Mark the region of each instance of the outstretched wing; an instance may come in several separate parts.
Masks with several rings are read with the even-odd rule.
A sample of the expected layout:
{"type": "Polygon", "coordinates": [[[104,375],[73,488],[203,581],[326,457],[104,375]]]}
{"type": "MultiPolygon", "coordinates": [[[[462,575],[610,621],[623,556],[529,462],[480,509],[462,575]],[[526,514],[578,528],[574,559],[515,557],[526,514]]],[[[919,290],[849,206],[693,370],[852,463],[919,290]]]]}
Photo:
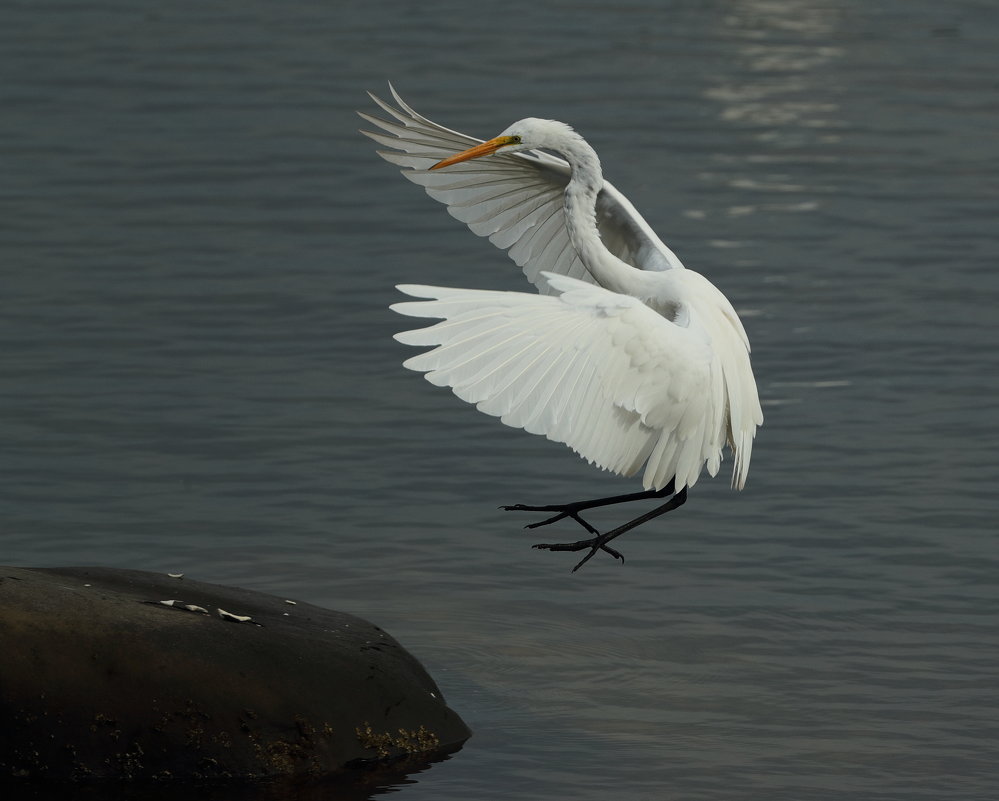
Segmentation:
{"type": "MultiPolygon", "coordinates": [[[[450,214],[463,222],[477,235],[488,237],[497,247],[505,250],[543,294],[552,293],[542,274],[542,270],[594,283],[572,247],[566,226],[563,194],[569,179],[569,165],[562,159],[543,152],[496,154],[455,165],[443,171],[428,172],[428,168],[438,161],[482,141],[429,121],[406,104],[390,84],[396,107],[369,93],[374,101],[391,120],[359,112],[360,116],[381,131],[361,131],[388,150],[377,151],[385,159],[404,168],[402,174],[425,189],[430,196],[447,205],[450,214]]],[[[682,267],[681,262],[659,238],[624,196],[606,180],[595,204],[598,224],[605,247],[624,261],[640,269],[659,270],[682,267]]]]}
{"type": "Polygon", "coordinates": [[[507,424],[566,444],[595,465],[622,475],[634,475],[646,462],[645,487],[660,489],[676,475],[676,489],[694,484],[705,462],[716,473],[725,431],[723,382],[713,375],[710,340],[696,331],[672,323],[635,298],[552,273],[543,276],[559,296],[407,285],[398,288],[410,296],[429,300],[394,304],[391,309],[409,316],[443,318],[441,323],[395,335],[404,344],[437,346],[404,362],[405,367],[423,372],[432,384],[451,387],[456,395],[507,424]]]}

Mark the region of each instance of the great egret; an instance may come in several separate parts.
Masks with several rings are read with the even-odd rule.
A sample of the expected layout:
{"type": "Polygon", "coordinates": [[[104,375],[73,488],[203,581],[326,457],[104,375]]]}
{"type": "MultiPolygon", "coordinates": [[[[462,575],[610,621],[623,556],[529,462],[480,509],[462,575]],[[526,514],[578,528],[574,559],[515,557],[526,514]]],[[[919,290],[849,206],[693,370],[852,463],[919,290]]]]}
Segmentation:
{"type": "Polygon", "coordinates": [[[571,517],[592,535],[589,539],[533,547],[561,551],[590,551],[573,569],[577,570],[600,549],[624,559],[607,544],[625,532],[682,504],[705,464],[711,476],[718,472],[726,440],[734,456],[732,487],[744,488],[755,432],[763,420],[744,327],[728,299],[702,275],[685,268],[621,193],[603,178],[597,153],[571,127],[557,121],[526,118],[485,142],[437,125],[408,106],[389,84],[396,106],[370,95],[391,120],[358,112],[381,132],[361,131],[387,149],[378,152],[477,233],[507,251],[542,294],[403,285],[397,289],[420,300],[395,304],[390,308],[404,315],[443,319],[436,325],[395,335],[401,343],[436,347],[403,363],[504,423],[564,443],[598,467],[630,477],[644,465],[644,492],[564,504],[533,506],[518,504],[503,509],[556,513],[529,529],[571,517]],[[670,497],[664,504],[602,535],[579,515],[582,510],[628,501],[670,497]]]}

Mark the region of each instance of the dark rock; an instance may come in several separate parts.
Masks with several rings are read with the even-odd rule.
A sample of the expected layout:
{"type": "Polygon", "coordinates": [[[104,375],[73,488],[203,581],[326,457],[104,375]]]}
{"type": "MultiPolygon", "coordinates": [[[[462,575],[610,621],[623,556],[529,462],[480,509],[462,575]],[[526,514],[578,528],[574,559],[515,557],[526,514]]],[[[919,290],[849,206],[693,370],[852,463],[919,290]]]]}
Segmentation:
{"type": "Polygon", "coordinates": [[[330,774],[346,768],[415,757],[421,761],[456,749],[471,734],[421,665],[385,632],[360,618],[256,592],[138,571],[97,568],[33,569],[0,567],[0,776],[77,780],[92,778],[244,778],[330,774]]]}

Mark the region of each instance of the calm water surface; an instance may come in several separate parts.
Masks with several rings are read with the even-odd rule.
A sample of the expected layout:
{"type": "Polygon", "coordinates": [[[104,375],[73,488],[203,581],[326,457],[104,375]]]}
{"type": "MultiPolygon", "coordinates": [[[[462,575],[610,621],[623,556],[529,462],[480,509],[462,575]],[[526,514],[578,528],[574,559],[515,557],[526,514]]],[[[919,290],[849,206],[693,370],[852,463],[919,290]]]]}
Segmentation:
{"type": "MultiPolygon", "coordinates": [[[[450,760],[394,786],[405,799],[989,799],[999,796],[999,629],[997,276],[999,7],[987,2],[751,0],[738,3],[458,3],[107,3],[9,3],[0,11],[3,313],[0,317],[0,562],[19,565],[93,564],[178,572],[345,609],[383,625],[423,660],[476,735],[450,760]],[[689,266],[705,273],[733,299],[748,327],[766,416],[745,493],[704,479],[681,511],[622,539],[625,565],[599,558],[571,576],[572,556],[531,551],[523,519],[496,510],[501,503],[570,500],[633,490],[638,484],[593,471],[565,449],[499,425],[399,367],[407,351],[390,339],[405,323],[387,310],[401,281],[525,290],[518,270],[375,156],[353,113],[390,78],[421,112],[483,138],[530,114],[572,122],[600,151],[607,174],[689,266]]],[[[307,797],[336,799],[328,787],[307,797]]]]}

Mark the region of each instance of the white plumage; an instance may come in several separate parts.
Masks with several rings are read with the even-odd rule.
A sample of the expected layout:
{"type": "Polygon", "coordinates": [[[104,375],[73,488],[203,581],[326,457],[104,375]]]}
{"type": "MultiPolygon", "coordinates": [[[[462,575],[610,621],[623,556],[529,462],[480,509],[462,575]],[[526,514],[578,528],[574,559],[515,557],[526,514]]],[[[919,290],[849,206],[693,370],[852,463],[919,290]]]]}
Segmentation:
{"type": "Polygon", "coordinates": [[[704,460],[721,448],[717,436],[723,404],[719,403],[711,421],[702,412],[703,399],[711,390],[711,348],[703,333],[673,324],[635,298],[551,273],[545,276],[560,296],[400,285],[405,294],[436,300],[395,304],[392,309],[406,315],[444,318],[446,322],[395,336],[403,344],[439,346],[404,362],[406,367],[424,372],[432,384],[451,387],[458,396],[508,424],[568,445],[590,462],[619,474],[633,475],[657,449],[663,456],[649,461],[644,480],[646,488],[660,489],[677,473],[679,486],[693,485],[704,460]]]}
{"type": "MultiPolygon", "coordinates": [[[[436,162],[479,144],[483,141],[446,128],[419,115],[389,86],[398,109],[374,95],[370,95],[380,108],[394,119],[387,120],[361,112],[359,116],[382,130],[361,132],[388,149],[377,151],[384,159],[403,168],[403,176],[426,189],[428,195],[446,205],[450,214],[509,254],[541,292],[548,292],[541,270],[593,281],[572,245],[564,219],[564,192],[571,176],[568,162],[544,152],[501,153],[455,165],[443,172],[429,170],[436,162]]],[[[620,258],[648,270],[683,266],[678,258],[656,235],[627,199],[605,180],[596,200],[596,217],[603,244],[620,258]]]]}
{"type": "Polygon", "coordinates": [[[695,484],[703,467],[716,475],[726,442],[734,452],[733,487],[745,486],[756,428],[763,419],[750,361],[748,338],[732,305],[704,276],[686,269],[617,190],[603,179],[597,154],[577,133],[563,123],[531,118],[517,122],[486,143],[442,127],[417,114],[391,89],[398,108],[371,95],[392,120],[361,114],[381,131],[364,133],[391,150],[378,151],[473,231],[505,249],[541,294],[405,285],[398,289],[421,300],[391,306],[404,315],[441,319],[438,324],[396,335],[401,343],[434,348],[409,359],[404,364],[506,424],[565,443],[590,462],[618,474],[633,475],[644,467],[645,490],[682,492],[695,484]],[[537,148],[558,152],[561,159],[537,148]]]}

